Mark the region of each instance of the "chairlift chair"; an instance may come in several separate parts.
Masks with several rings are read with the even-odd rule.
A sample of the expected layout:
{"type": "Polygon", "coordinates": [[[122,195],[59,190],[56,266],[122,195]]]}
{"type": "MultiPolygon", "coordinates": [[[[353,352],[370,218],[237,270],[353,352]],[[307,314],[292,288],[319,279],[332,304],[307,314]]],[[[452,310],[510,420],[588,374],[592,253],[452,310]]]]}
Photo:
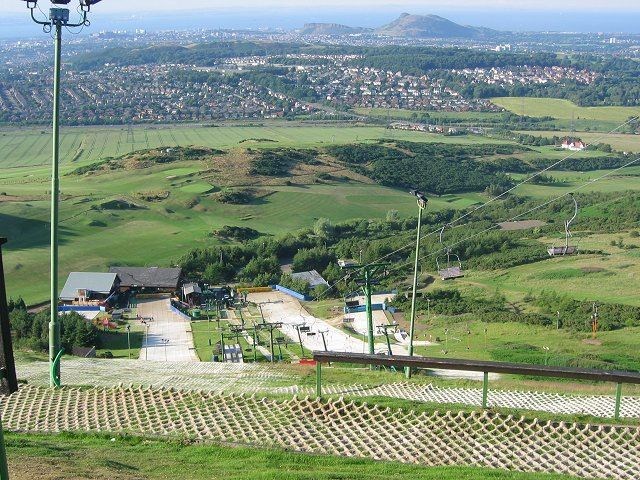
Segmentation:
{"type": "Polygon", "coordinates": [[[572,234],[570,230],[570,226],[577,216],[578,212],[578,205],[577,201],[573,195],[570,195],[574,203],[574,213],[572,217],[564,222],[565,228],[565,241],[563,246],[557,246],[553,245],[547,250],[549,255],[553,257],[558,256],[573,255],[577,254],[578,250],[578,246],[569,244],[572,234]]]}
{"type": "MultiPolygon", "coordinates": [[[[443,281],[464,277],[464,273],[462,269],[462,264],[459,256],[451,251],[449,247],[445,247],[446,257],[446,268],[444,265],[444,259],[440,257],[436,257],[436,261],[438,273],[443,281]],[[452,261],[452,257],[455,257],[456,261],[452,261]],[[441,267],[441,259],[442,260],[442,266],[441,267]]],[[[440,243],[444,245],[442,238],[446,226],[443,226],[440,232],[440,243]]]]}

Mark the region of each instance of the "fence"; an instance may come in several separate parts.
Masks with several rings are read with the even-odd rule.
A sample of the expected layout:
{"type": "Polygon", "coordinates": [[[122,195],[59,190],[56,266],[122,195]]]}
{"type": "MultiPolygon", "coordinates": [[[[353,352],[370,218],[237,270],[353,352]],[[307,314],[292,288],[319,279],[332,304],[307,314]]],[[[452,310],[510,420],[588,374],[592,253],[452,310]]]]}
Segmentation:
{"type": "Polygon", "coordinates": [[[278,291],[282,292],[291,296],[299,300],[307,301],[312,299],[306,295],[302,294],[298,292],[283,286],[279,285],[275,285],[275,289],[278,291]]]}
{"type": "Polygon", "coordinates": [[[170,300],[169,305],[169,307],[170,311],[171,311],[182,318],[186,320],[191,321],[191,317],[183,312],[176,308],[170,300]]]}
{"type": "Polygon", "coordinates": [[[94,312],[103,312],[107,309],[104,307],[92,305],[63,305],[58,307],[58,312],[77,312],[81,311],[94,312]]]}
{"type": "Polygon", "coordinates": [[[445,369],[462,371],[483,372],[483,383],[482,406],[487,409],[489,373],[496,373],[558,378],[604,382],[611,382],[616,384],[616,397],[614,419],[619,420],[622,397],[622,384],[640,384],[640,373],[636,372],[616,371],[609,371],[569,367],[546,366],[460,359],[451,359],[405,356],[370,355],[366,354],[316,351],[313,355],[313,359],[317,362],[316,394],[321,397],[322,385],[321,364],[330,362],[395,367],[407,367],[413,369],[445,369]]]}

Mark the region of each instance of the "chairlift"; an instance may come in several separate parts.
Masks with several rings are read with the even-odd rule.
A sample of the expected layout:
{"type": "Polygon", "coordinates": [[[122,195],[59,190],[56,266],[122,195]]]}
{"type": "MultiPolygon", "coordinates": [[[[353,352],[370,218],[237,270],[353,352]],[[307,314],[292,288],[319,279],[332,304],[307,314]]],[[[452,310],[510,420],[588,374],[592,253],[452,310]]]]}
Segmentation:
{"type": "Polygon", "coordinates": [[[553,245],[547,250],[549,255],[553,257],[558,256],[573,255],[577,254],[578,250],[578,245],[569,245],[570,239],[572,238],[572,234],[570,230],[570,226],[577,216],[578,212],[578,205],[577,201],[573,195],[570,195],[574,203],[574,213],[572,217],[564,222],[565,228],[565,241],[563,246],[557,246],[553,245]]]}
{"type": "MultiPolygon", "coordinates": [[[[437,270],[442,280],[446,281],[446,280],[464,277],[464,273],[462,270],[462,264],[459,256],[451,251],[450,247],[445,247],[444,250],[446,253],[446,268],[444,265],[444,258],[436,257],[437,270]],[[455,256],[455,260],[451,259],[455,256]]],[[[440,232],[440,242],[444,247],[443,234],[446,226],[443,226],[440,232]]]]}
{"type": "Polygon", "coordinates": [[[299,327],[300,332],[305,333],[310,332],[311,328],[312,327],[306,326],[303,326],[299,327]]]}
{"type": "Polygon", "coordinates": [[[316,332],[308,332],[305,334],[309,337],[316,336],[316,332]]]}

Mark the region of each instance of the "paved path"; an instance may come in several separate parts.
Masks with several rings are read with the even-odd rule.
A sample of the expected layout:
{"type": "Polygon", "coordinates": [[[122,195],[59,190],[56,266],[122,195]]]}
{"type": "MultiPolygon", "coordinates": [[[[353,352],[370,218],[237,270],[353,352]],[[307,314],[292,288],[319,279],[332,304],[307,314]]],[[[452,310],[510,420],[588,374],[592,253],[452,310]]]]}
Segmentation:
{"type": "Polygon", "coordinates": [[[170,301],[167,297],[157,299],[141,299],[138,304],[138,315],[142,317],[152,317],[153,321],[151,322],[140,353],[140,361],[169,361],[198,362],[199,360],[195,352],[192,335],[190,331],[190,322],[183,317],[170,310],[170,301]],[[163,340],[169,340],[166,344],[163,340]]]}

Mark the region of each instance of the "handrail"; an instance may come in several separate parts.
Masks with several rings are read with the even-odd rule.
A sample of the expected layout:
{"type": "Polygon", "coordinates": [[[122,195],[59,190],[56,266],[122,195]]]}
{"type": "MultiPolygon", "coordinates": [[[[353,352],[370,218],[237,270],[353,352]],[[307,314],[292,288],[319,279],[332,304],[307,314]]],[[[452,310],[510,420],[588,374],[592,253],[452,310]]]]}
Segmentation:
{"type": "Polygon", "coordinates": [[[620,415],[623,384],[640,384],[640,372],[618,371],[610,371],[569,367],[548,366],[476,360],[435,358],[427,357],[376,355],[354,353],[314,351],[313,358],[317,363],[316,393],[317,397],[322,397],[321,370],[322,363],[344,363],[399,367],[434,369],[446,369],[464,371],[483,372],[482,408],[488,408],[488,393],[489,373],[496,373],[574,379],[616,383],[614,418],[619,421],[620,415]]]}
{"type": "Polygon", "coordinates": [[[322,363],[334,362],[388,366],[403,366],[415,368],[446,369],[464,371],[485,372],[574,379],[633,384],[640,384],[640,372],[616,371],[611,371],[581,368],[536,365],[475,360],[443,358],[375,355],[352,353],[315,351],[313,359],[322,363]]]}

